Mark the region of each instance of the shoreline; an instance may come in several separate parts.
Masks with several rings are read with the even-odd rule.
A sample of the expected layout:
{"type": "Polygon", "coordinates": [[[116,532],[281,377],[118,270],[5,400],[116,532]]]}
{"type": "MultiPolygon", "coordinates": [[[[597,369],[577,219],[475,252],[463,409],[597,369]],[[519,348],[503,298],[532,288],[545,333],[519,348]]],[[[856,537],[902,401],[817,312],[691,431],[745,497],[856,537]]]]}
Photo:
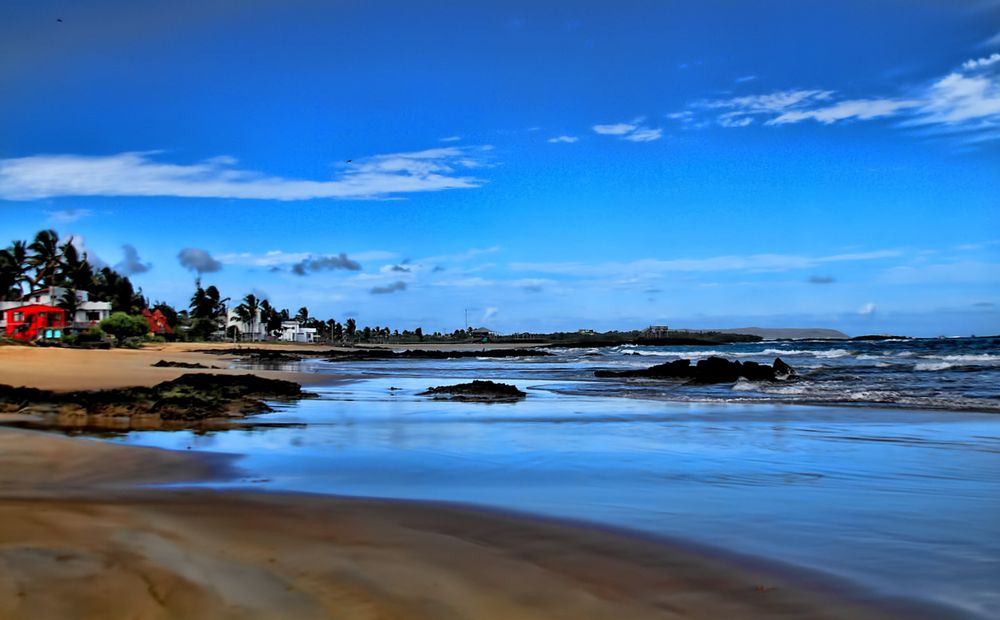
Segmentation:
{"type": "Polygon", "coordinates": [[[350,617],[590,618],[769,617],[776,615],[823,618],[914,617],[917,605],[866,605],[866,594],[817,575],[804,582],[763,562],[733,558],[624,530],[454,504],[286,493],[143,487],[137,485],[179,484],[234,474],[231,459],[61,437],[41,432],[0,429],[0,589],[15,596],[0,598],[0,617],[64,617],[70,608],[109,618],[158,613],[220,617],[325,617],[351,609],[350,617]]]}

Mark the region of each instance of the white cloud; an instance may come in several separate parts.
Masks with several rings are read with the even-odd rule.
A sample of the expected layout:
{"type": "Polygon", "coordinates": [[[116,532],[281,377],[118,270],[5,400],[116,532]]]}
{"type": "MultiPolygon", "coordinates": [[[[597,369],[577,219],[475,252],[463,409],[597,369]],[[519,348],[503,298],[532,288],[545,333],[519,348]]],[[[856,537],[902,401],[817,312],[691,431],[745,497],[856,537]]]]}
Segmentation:
{"type": "Polygon", "coordinates": [[[260,255],[246,252],[240,253],[230,253],[217,255],[215,258],[224,264],[253,266],[260,267],[266,267],[286,265],[297,263],[310,257],[312,253],[304,252],[287,253],[279,250],[273,250],[260,255]]]}
{"type": "Polygon", "coordinates": [[[94,215],[94,211],[87,209],[75,209],[71,208],[62,210],[46,211],[48,222],[56,224],[66,224],[74,222],[82,218],[94,215]]]}
{"type": "Polygon", "coordinates": [[[235,160],[226,156],[209,159],[193,164],[172,164],[152,160],[153,152],[129,152],[106,156],[60,155],[40,155],[0,160],[0,199],[27,200],[63,196],[159,196],[280,200],[287,201],[323,198],[342,199],[365,199],[390,197],[402,194],[479,187],[484,180],[460,174],[457,169],[482,167],[486,164],[479,159],[485,149],[445,147],[421,151],[387,154],[354,161],[332,180],[320,181],[267,176],[251,171],[235,168],[235,160]]]}
{"type": "Polygon", "coordinates": [[[869,302],[864,304],[858,311],[858,314],[863,315],[870,315],[875,313],[877,308],[874,303],[869,302]]]}
{"type": "Polygon", "coordinates": [[[462,138],[459,136],[450,136],[439,139],[442,142],[456,142],[461,140],[462,138]]]}
{"type": "Polygon", "coordinates": [[[495,307],[487,307],[484,312],[482,318],[483,321],[486,321],[496,317],[499,312],[499,309],[495,307]]]}
{"type": "Polygon", "coordinates": [[[745,75],[747,76],[742,76],[735,79],[735,83],[744,83],[758,79],[756,75],[745,75]]]}
{"type": "Polygon", "coordinates": [[[658,128],[640,128],[624,136],[623,139],[634,142],[646,142],[658,140],[662,137],[662,130],[658,128]]]}
{"type": "Polygon", "coordinates": [[[640,117],[630,122],[612,124],[596,125],[592,126],[593,131],[601,135],[606,135],[615,136],[628,141],[637,142],[648,142],[657,140],[662,137],[662,130],[658,128],[654,128],[643,125],[644,119],[640,117]]]}
{"type": "Polygon", "coordinates": [[[718,122],[721,126],[730,128],[737,127],[744,127],[753,123],[753,118],[749,116],[732,116],[724,115],[718,119],[718,122]]]}
{"type": "Polygon", "coordinates": [[[639,126],[632,123],[618,123],[616,124],[599,124],[592,127],[593,131],[602,135],[622,135],[627,134],[635,130],[639,126]]]}
{"type": "Polygon", "coordinates": [[[573,143],[578,142],[579,138],[575,136],[562,135],[550,138],[546,142],[553,143],[573,143]]]}
{"type": "Polygon", "coordinates": [[[790,124],[811,120],[828,125],[850,120],[870,120],[884,118],[900,118],[900,126],[909,127],[917,126],[936,127],[936,131],[965,134],[967,142],[1000,139],[1000,52],[965,61],[959,69],[922,87],[909,89],[905,97],[885,96],[842,100],[835,91],[815,89],[810,90],[798,89],[778,91],[771,93],[695,102],[689,107],[693,110],[723,110],[714,120],[723,127],[745,127],[761,117],[770,126],[790,124]]]}
{"type": "MultiPolygon", "coordinates": [[[[977,59],[971,59],[964,62],[962,68],[968,71],[987,67],[1000,61],[1000,53],[994,53],[989,56],[977,59]]],[[[996,36],[1000,39],[1000,33],[996,36]]]]}
{"type": "Polygon", "coordinates": [[[841,101],[830,106],[807,110],[796,110],[788,111],[766,122],[767,125],[778,125],[798,122],[809,119],[813,119],[824,124],[831,124],[835,122],[849,119],[868,120],[876,118],[894,115],[901,110],[921,106],[921,101],[911,100],[871,99],[841,101]]]}
{"type": "Polygon", "coordinates": [[[934,123],[953,124],[974,121],[1000,122],[1000,80],[995,76],[980,75],[970,76],[959,73],[952,73],[934,83],[928,91],[925,103],[921,109],[922,117],[915,120],[913,124],[925,124],[934,123]]]}

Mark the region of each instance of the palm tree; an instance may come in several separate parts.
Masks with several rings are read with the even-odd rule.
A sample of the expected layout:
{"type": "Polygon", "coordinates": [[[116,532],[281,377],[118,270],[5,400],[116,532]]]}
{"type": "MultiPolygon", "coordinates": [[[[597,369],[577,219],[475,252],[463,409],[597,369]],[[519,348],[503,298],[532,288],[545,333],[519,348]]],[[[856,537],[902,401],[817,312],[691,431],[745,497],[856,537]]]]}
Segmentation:
{"type": "Polygon", "coordinates": [[[301,307],[295,317],[295,320],[301,323],[305,323],[309,317],[309,312],[307,307],[301,307]]]}
{"type": "Polygon", "coordinates": [[[76,289],[71,288],[67,288],[57,304],[66,311],[67,323],[71,326],[76,320],[76,314],[80,304],[76,289]]]}
{"type": "Polygon", "coordinates": [[[20,299],[25,293],[23,285],[30,284],[31,280],[28,274],[28,262],[27,245],[25,241],[14,241],[11,246],[0,251],[0,296],[20,299]]]}
{"type": "Polygon", "coordinates": [[[95,275],[92,268],[87,259],[86,254],[81,258],[76,247],[70,242],[66,242],[61,246],[62,260],[59,276],[62,285],[80,290],[93,291],[95,283],[95,275]]]}
{"type": "Polygon", "coordinates": [[[252,341],[256,334],[256,325],[258,313],[260,309],[260,301],[252,293],[245,296],[242,303],[234,308],[234,311],[241,322],[250,325],[251,339],[252,341]]]}
{"type": "Polygon", "coordinates": [[[35,276],[31,282],[33,286],[51,287],[56,285],[61,265],[62,253],[59,246],[58,234],[52,230],[42,230],[36,234],[35,239],[27,248],[33,253],[28,259],[28,265],[35,269],[35,276]]]}

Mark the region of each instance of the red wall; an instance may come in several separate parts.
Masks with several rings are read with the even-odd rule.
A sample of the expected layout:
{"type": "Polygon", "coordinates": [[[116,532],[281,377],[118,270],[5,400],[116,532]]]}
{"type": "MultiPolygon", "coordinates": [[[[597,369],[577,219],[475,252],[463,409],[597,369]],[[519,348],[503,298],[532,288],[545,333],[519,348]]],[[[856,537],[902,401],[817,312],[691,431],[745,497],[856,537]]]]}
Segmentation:
{"type": "Polygon", "coordinates": [[[57,307],[39,304],[31,304],[5,310],[6,325],[5,334],[9,338],[28,341],[33,340],[44,334],[45,329],[63,329],[66,324],[65,310],[57,307]],[[14,321],[14,315],[20,312],[24,317],[19,321],[14,321]]]}

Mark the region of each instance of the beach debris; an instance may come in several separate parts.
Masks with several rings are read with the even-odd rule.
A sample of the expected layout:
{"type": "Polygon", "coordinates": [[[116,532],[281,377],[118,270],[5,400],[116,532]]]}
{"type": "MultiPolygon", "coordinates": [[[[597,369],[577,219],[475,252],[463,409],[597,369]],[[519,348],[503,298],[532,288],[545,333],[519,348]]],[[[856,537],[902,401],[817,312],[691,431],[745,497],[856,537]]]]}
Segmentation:
{"type": "Polygon", "coordinates": [[[768,381],[787,380],[795,376],[795,370],[779,358],[775,358],[772,366],[750,361],[742,362],[714,356],[700,360],[694,365],[690,359],[680,359],[643,369],[619,371],[599,370],[594,372],[596,377],[648,378],[657,379],[687,379],[692,383],[728,383],[735,382],[742,378],[751,381],[768,381]]]}
{"type": "Polygon", "coordinates": [[[471,382],[447,386],[432,387],[417,395],[424,396],[430,396],[436,399],[475,402],[513,402],[524,398],[528,395],[513,385],[481,380],[475,380],[471,382]]]}

